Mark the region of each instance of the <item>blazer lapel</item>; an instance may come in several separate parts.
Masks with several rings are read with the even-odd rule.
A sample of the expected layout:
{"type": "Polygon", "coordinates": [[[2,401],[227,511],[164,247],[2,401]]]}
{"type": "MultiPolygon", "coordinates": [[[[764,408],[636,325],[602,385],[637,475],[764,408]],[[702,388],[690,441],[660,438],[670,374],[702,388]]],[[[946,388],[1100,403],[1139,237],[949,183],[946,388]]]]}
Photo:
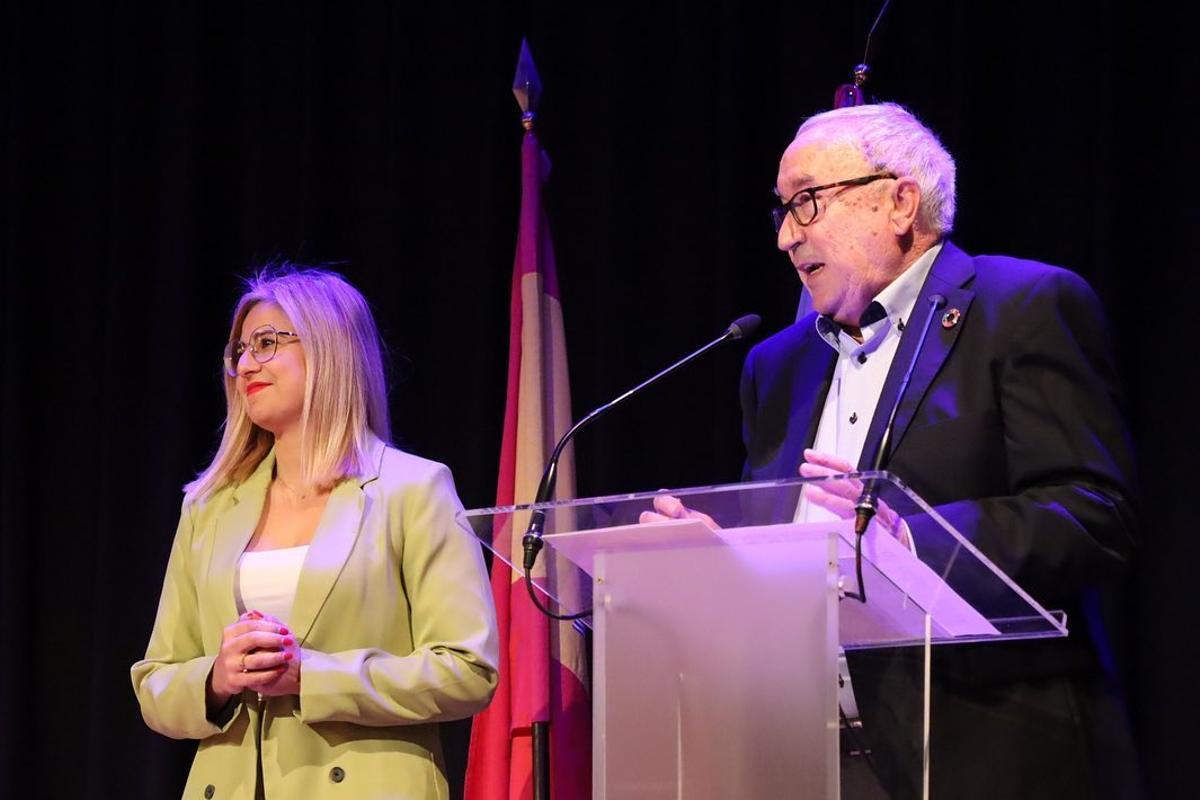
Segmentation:
{"type": "Polygon", "coordinates": [[[209,584],[214,587],[215,597],[223,626],[233,622],[239,615],[234,584],[239,560],[246,548],[260,520],[275,461],[273,448],[249,477],[235,488],[232,494],[232,506],[222,514],[217,523],[212,555],[209,561],[209,584]]]}
{"type": "Polygon", "coordinates": [[[297,588],[291,618],[286,621],[302,643],[306,640],[319,613],[338,578],[357,541],[367,503],[363,486],[377,478],[385,446],[383,442],[375,439],[371,445],[370,468],[369,474],[344,480],[332,491],[307,553],[297,588]]]}
{"type": "Polygon", "coordinates": [[[811,447],[815,440],[826,398],[828,394],[838,354],[814,331],[806,340],[807,346],[798,366],[792,397],[798,398],[793,407],[788,427],[790,431],[803,432],[803,438],[792,437],[786,456],[786,468],[780,478],[799,477],[799,467],[803,459],[803,449],[811,447]]]}
{"type": "MultiPolygon", "coordinates": [[[[941,317],[950,309],[957,309],[964,319],[974,298],[974,293],[962,287],[975,277],[971,257],[946,240],[922,287],[884,384],[858,465],[859,469],[870,469],[874,462],[878,446],[904,375],[910,364],[925,325],[929,321],[929,332],[897,412],[889,449],[893,454],[899,445],[921,402],[951,351],[963,327],[963,318],[948,329],[941,325],[941,317]],[[942,294],[948,300],[944,308],[933,311],[928,299],[935,294],[942,294]],[[931,321],[927,320],[932,313],[936,317],[931,321]]],[[[885,469],[890,457],[890,452],[884,462],[885,469]]]]}
{"type": "Polygon", "coordinates": [[[815,331],[816,314],[810,314],[795,324],[798,343],[784,355],[777,355],[764,362],[763,375],[778,374],[778,384],[765,381],[759,388],[760,393],[756,424],[762,433],[752,442],[744,478],[751,480],[765,480],[797,477],[803,449],[813,442],[836,361],[836,353],[815,331]]]}

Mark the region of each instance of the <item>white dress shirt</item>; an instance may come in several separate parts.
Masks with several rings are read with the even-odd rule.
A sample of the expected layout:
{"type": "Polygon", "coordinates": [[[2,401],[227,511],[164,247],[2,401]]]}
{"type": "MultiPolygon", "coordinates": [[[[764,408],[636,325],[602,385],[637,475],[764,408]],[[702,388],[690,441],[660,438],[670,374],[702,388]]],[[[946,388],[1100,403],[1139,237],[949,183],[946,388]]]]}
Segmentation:
{"type": "MultiPolygon", "coordinates": [[[[866,444],[866,437],[902,334],[915,306],[918,295],[942,246],[940,242],[923,254],[906,270],[874,298],[861,327],[862,343],[858,342],[828,317],[818,316],[816,326],[818,333],[838,354],[830,386],[821,415],[813,449],[839,457],[856,466],[866,444]]],[[[794,519],[799,523],[836,520],[836,515],[801,498],[794,519]]]]}

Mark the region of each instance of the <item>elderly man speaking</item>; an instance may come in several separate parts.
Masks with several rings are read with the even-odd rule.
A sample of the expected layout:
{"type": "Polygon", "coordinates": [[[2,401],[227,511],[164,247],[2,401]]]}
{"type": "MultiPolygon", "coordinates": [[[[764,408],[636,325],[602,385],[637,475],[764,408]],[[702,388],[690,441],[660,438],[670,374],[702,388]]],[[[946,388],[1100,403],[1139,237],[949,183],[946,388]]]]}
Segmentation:
{"type": "MultiPolygon", "coordinates": [[[[892,433],[887,465],[1040,602],[1067,610],[1073,622],[1070,638],[994,645],[957,645],[935,653],[932,696],[932,797],[1075,798],[1139,796],[1135,758],[1098,611],[1100,598],[1119,582],[1136,547],[1133,459],[1102,309],[1084,280],[1063,269],[1017,258],[968,255],[948,240],[955,214],[955,164],[936,136],[900,105],[880,104],[834,110],[808,118],[781,159],[776,188],[781,204],[772,209],[780,247],[811,294],[814,312],[753,348],[746,361],[742,384],[747,479],[759,480],[869,468],[918,336],[903,336],[907,322],[918,334],[928,313],[937,313],[892,433]],[[925,298],[937,293],[947,298],[945,308],[932,312],[925,298]]],[[[881,783],[892,797],[909,796],[919,785],[908,760],[887,753],[911,745],[888,739],[914,709],[905,692],[872,684],[873,659],[903,657],[894,653],[850,655],[861,706],[877,711],[863,720],[881,783]]],[[[842,517],[852,514],[852,497],[811,493],[806,501],[842,517]]]]}

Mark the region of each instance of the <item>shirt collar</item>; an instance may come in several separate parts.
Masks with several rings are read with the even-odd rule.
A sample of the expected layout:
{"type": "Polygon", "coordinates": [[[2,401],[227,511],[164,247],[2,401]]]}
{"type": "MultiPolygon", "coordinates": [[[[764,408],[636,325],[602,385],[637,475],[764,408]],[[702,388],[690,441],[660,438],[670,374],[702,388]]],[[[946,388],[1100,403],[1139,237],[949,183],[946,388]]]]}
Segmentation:
{"type": "MultiPolygon", "coordinates": [[[[939,241],[922,255],[892,282],[877,294],[864,313],[860,322],[864,343],[869,342],[880,329],[893,327],[902,332],[911,314],[921,288],[924,284],[931,268],[942,248],[943,244],[939,241]]],[[[818,315],[816,322],[816,331],[829,345],[840,352],[839,339],[842,332],[841,326],[825,315],[818,315]]]]}

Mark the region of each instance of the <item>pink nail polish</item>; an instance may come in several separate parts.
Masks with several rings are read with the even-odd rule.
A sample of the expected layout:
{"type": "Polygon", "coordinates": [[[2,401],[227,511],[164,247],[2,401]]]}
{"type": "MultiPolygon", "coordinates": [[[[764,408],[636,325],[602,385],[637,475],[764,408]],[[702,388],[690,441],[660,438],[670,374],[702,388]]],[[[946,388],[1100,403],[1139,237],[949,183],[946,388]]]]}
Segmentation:
{"type": "Polygon", "coordinates": [[[290,637],[286,637],[283,641],[284,646],[291,646],[295,644],[294,639],[290,637]]]}
{"type": "Polygon", "coordinates": [[[288,630],[285,626],[281,626],[278,632],[282,635],[286,635],[290,632],[288,630]]]}
{"type": "Polygon", "coordinates": [[[293,656],[292,652],[289,651],[284,653],[284,661],[288,661],[292,660],[293,656]]]}

